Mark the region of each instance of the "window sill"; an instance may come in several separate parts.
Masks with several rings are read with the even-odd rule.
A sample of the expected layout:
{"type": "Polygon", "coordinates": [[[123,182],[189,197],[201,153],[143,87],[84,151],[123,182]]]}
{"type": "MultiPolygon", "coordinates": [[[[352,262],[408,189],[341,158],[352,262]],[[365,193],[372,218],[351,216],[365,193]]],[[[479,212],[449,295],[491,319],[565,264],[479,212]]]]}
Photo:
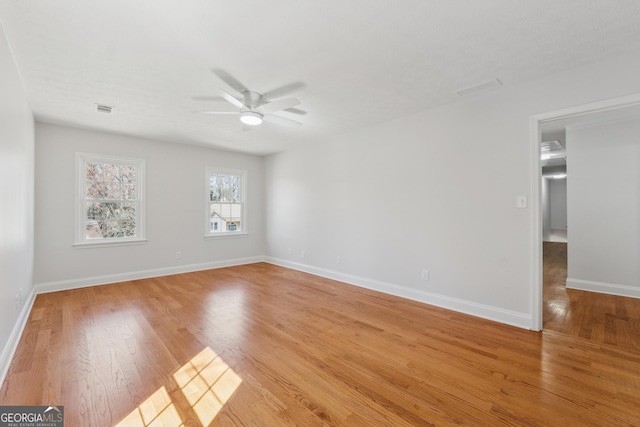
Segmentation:
{"type": "Polygon", "coordinates": [[[105,241],[88,242],[74,243],[72,246],[76,249],[89,249],[94,248],[115,247],[120,246],[141,245],[147,243],[147,239],[136,239],[134,240],[112,241],[103,242],[105,241]]]}
{"type": "Polygon", "coordinates": [[[239,232],[228,232],[213,234],[203,236],[205,240],[212,240],[225,238],[229,238],[244,237],[248,236],[248,232],[241,231],[239,232]]]}

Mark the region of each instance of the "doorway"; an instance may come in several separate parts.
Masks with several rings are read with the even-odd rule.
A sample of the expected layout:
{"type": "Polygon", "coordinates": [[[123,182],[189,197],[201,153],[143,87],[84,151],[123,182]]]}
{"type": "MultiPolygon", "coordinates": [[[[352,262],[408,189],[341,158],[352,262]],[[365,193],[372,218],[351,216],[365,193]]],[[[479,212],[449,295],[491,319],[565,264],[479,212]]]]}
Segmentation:
{"type": "Polygon", "coordinates": [[[567,325],[572,323],[571,299],[565,286],[567,275],[567,240],[568,236],[567,209],[567,166],[566,133],[564,120],[541,123],[540,161],[541,165],[542,256],[543,260],[542,292],[543,300],[542,322],[544,330],[567,331],[567,325]]]}
{"type": "Polygon", "coordinates": [[[542,196],[542,162],[541,158],[542,126],[552,123],[558,124],[564,122],[566,127],[569,123],[578,123],[582,121],[592,120],[596,117],[616,117],[623,114],[637,114],[640,109],[640,94],[636,94],[619,98],[553,111],[532,116],[530,120],[530,126],[531,132],[530,141],[532,165],[531,169],[532,173],[531,181],[532,185],[531,197],[532,219],[532,319],[531,329],[538,331],[543,330],[543,247],[542,238],[544,230],[543,223],[542,196]]]}

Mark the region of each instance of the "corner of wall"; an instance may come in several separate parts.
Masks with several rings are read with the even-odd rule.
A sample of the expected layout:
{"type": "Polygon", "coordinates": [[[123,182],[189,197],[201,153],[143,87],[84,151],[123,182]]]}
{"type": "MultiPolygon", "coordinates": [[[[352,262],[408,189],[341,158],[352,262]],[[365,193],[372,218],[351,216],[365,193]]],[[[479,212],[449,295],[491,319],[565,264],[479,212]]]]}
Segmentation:
{"type": "Polygon", "coordinates": [[[4,380],[9,370],[10,365],[20,340],[36,297],[35,287],[31,291],[22,308],[10,335],[5,344],[0,355],[0,387],[4,382],[4,380]]]}

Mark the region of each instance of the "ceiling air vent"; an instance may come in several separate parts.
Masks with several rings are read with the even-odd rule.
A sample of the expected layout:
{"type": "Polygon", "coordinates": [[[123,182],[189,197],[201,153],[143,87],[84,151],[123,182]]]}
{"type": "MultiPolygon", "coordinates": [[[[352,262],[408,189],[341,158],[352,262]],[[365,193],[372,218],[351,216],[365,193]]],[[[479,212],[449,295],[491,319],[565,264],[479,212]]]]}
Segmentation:
{"type": "Polygon", "coordinates": [[[501,86],[503,84],[497,79],[490,80],[478,83],[471,86],[460,89],[454,92],[460,96],[466,96],[474,94],[483,91],[501,86]]]}
{"type": "Polygon", "coordinates": [[[113,107],[102,104],[96,104],[96,111],[99,112],[109,114],[111,114],[112,110],[113,107]]]}

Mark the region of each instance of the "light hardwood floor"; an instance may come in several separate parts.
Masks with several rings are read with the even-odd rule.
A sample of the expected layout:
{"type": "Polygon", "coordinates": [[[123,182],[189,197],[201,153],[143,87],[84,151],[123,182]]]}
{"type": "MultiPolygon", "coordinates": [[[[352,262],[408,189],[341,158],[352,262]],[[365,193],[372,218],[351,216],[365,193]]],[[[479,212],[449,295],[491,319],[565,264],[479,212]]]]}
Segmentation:
{"type": "Polygon", "coordinates": [[[545,330],[551,330],[591,340],[597,343],[604,343],[635,351],[640,353],[640,299],[569,289],[565,287],[567,272],[567,243],[545,242],[543,246],[544,250],[544,303],[543,322],[545,330]]]}
{"type": "Polygon", "coordinates": [[[640,354],[636,351],[550,330],[540,333],[523,330],[263,263],[38,295],[5,383],[0,390],[0,404],[65,405],[66,427],[127,425],[322,426],[420,426],[439,425],[498,426],[640,426],[640,354]]]}

